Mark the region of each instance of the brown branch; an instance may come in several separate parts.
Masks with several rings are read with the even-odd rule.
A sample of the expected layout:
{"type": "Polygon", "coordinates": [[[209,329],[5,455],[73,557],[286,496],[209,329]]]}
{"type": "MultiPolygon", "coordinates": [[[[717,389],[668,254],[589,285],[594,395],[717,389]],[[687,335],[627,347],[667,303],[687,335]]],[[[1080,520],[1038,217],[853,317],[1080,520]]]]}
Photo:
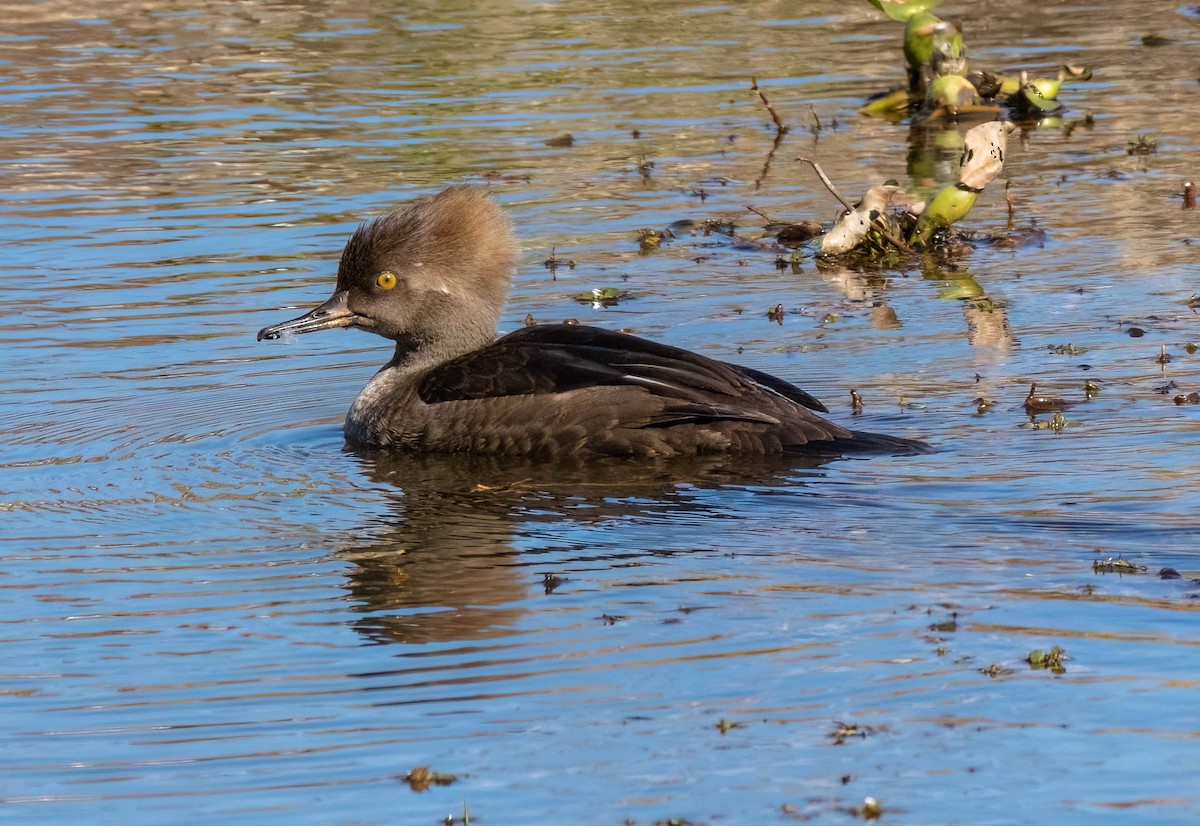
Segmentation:
{"type": "Polygon", "coordinates": [[[769,224],[777,223],[770,215],[750,205],[744,206],[748,210],[764,219],[769,224]]]}
{"type": "Polygon", "coordinates": [[[782,121],[776,111],[758,86],[756,78],[752,77],[752,81],[751,90],[755,93],[770,115],[773,121],[779,136],[790,130],[782,121]]]}
{"type": "Polygon", "coordinates": [[[817,163],[807,158],[800,157],[795,160],[810,164],[826,188],[848,211],[852,211],[854,208],[836,189],[832,183],[817,163]]]}

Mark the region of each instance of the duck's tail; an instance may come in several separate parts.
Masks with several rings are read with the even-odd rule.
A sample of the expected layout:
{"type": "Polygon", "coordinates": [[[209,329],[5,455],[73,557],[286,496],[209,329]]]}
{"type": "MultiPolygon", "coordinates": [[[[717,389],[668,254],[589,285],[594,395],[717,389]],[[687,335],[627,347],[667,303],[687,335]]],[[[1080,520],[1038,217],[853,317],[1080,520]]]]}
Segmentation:
{"type": "Polygon", "coordinates": [[[813,441],[799,447],[785,451],[791,453],[826,456],[865,454],[916,455],[935,452],[934,448],[923,440],[864,431],[849,431],[849,435],[827,441],[813,441]]]}

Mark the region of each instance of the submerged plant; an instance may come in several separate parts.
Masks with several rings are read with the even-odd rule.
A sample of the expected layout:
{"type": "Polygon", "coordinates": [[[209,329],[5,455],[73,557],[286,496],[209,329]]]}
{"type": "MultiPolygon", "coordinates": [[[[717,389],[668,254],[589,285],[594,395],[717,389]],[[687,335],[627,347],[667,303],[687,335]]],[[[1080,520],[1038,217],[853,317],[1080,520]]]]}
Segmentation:
{"type": "Polygon", "coordinates": [[[1064,81],[1089,80],[1092,72],[1084,67],[1062,65],[1054,77],[1029,77],[1027,71],[1015,76],[1002,76],[978,69],[968,70],[965,44],[960,24],[944,20],[931,12],[942,0],[868,0],[892,19],[904,23],[903,46],[908,81],[907,89],[886,93],[869,101],[862,109],[867,114],[884,115],[919,108],[918,118],[956,118],[961,110],[984,107],[996,110],[1005,107],[1017,119],[1036,119],[1063,108],[1057,96],[1064,81]]]}
{"type": "Polygon", "coordinates": [[[868,189],[859,202],[852,206],[846,203],[814,164],[826,185],[847,207],[828,233],[820,237],[818,244],[821,256],[836,256],[856,252],[865,253],[878,260],[886,260],[889,255],[905,255],[932,245],[939,235],[966,216],[985,187],[998,177],[1003,168],[1007,147],[1007,138],[1014,128],[1013,123],[991,122],[974,127],[966,133],[960,162],[958,182],[944,188],[927,204],[910,204],[898,210],[889,209],[901,188],[892,180],[868,189]]]}

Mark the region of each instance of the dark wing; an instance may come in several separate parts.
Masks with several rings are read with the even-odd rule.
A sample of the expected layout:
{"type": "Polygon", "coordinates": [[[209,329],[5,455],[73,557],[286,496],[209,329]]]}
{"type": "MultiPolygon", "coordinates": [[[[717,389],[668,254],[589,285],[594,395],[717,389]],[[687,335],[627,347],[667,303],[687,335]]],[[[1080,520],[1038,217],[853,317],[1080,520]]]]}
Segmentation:
{"type": "Polygon", "coordinates": [[[824,406],[810,395],[788,383],[764,373],[714,360],[692,352],[629,335],[593,327],[566,325],[539,325],[518,329],[487,346],[438,366],[423,378],[417,390],[422,401],[430,403],[508,396],[559,393],[594,386],[635,386],[669,402],[652,424],[662,426],[716,419],[779,423],[777,419],[753,401],[762,393],[777,395],[814,410],[825,411],[824,406]]]}

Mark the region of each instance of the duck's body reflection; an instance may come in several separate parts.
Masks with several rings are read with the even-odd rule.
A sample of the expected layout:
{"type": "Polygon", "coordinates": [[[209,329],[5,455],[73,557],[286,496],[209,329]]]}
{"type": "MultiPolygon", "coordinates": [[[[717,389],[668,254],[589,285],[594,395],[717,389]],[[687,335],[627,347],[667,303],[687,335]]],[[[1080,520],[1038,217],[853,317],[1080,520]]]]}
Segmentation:
{"type": "Polygon", "coordinates": [[[669,510],[673,518],[689,512],[701,519],[709,508],[699,490],[719,486],[795,486],[830,459],[807,457],[737,459],[733,457],[690,458],[631,464],[627,462],[549,463],[503,461],[480,457],[416,456],[383,452],[358,453],[365,476],[384,488],[386,507],[375,522],[361,532],[364,538],[343,548],[338,554],[355,566],[348,575],[350,593],[364,614],[355,627],[371,641],[414,644],[490,638],[510,634],[527,609],[526,600],[546,593],[536,555],[527,554],[530,535],[562,536],[574,528],[614,520],[631,519],[669,510]]]}

